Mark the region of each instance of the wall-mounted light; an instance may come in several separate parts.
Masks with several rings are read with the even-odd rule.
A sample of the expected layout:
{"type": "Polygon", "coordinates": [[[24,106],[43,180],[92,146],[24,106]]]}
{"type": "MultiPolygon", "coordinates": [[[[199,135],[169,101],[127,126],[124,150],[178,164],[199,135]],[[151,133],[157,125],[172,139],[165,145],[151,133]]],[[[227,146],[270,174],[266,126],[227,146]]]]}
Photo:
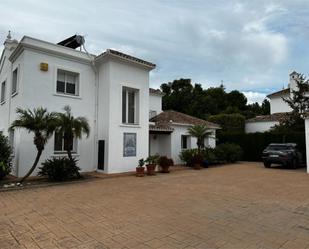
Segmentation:
{"type": "Polygon", "coordinates": [[[42,71],[46,71],[44,72],[48,71],[48,63],[46,63],[42,62],[41,64],[40,62],[40,70],[42,71]]]}

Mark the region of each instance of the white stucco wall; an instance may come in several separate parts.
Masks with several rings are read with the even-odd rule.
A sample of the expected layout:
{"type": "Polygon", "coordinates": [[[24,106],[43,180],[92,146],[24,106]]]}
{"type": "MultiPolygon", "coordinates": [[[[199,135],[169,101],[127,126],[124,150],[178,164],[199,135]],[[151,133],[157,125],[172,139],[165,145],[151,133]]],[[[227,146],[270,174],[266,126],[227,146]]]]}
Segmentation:
{"type": "Polygon", "coordinates": [[[280,123],[277,121],[266,121],[264,122],[246,122],[245,127],[245,132],[248,133],[263,132],[268,131],[274,126],[280,123]]]}
{"type": "Polygon", "coordinates": [[[108,130],[107,153],[109,156],[105,171],[108,173],[114,173],[130,171],[134,171],[140,158],[145,158],[148,156],[149,148],[149,72],[145,69],[133,66],[127,63],[113,60],[109,62],[109,86],[109,104],[110,108],[108,117],[102,117],[101,119],[109,122],[108,130]],[[128,125],[122,124],[122,86],[133,88],[139,90],[139,125],[128,125]],[[135,157],[123,157],[123,145],[124,133],[136,133],[137,139],[137,151],[135,157]]]}
{"type": "Polygon", "coordinates": [[[276,113],[285,112],[289,112],[293,110],[289,107],[289,105],[281,98],[284,97],[286,98],[289,97],[289,94],[287,94],[283,96],[275,96],[270,98],[270,110],[271,114],[276,113]]]}
{"type": "MultiPolygon", "coordinates": [[[[187,131],[190,126],[189,125],[173,124],[172,127],[175,130],[170,134],[150,134],[150,155],[158,154],[161,156],[167,156],[173,159],[175,164],[180,164],[184,163],[180,160],[179,155],[181,153],[182,149],[181,139],[182,135],[188,136],[187,145],[187,149],[192,149],[197,148],[197,139],[193,137],[189,136],[187,131]]],[[[214,129],[210,129],[212,135],[205,139],[205,146],[213,148],[216,146],[216,137],[215,139],[216,132],[214,129]]]]}
{"type": "MultiPolygon", "coordinates": [[[[16,107],[28,108],[32,109],[41,106],[45,107],[50,111],[61,111],[65,105],[70,105],[74,116],[84,116],[88,119],[91,131],[88,139],[84,138],[78,142],[76,157],[79,159],[79,167],[84,171],[93,171],[97,169],[98,154],[97,150],[98,140],[105,140],[105,173],[112,173],[134,171],[140,158],[148,157],[149,131],[149,68],[117,59],[110,58],[97,62],[98,90],[95,86],[96,75],[87,56],[82,54],[81,59],[74,57],[78,51],[70,51],[69,57],[47,52],[45,53],[26,49],[17,58],[11,67],[10,63],[5,68],[7,73],[0,73],[0,80],[7,77],[7,91],[10,93],[12,68],[19,67],[19,79],[18,94],[9,101],[0,106],[0,128],[7,135],[8,126],[16,117],[16,107]],[[139,90],[139,121],[137,125],[122,125],[122,89],[123,85],[139,90]],[[79,73],[79,97],[73,97],[56,94],[57,69],[79,73]],[[125,132],[136,133],[137,137],[137,154],[133,157],[123,157],[123,141],[125,132]],[[40,71],[40,62],[48,63],[49,68],[47,72],[40,71]],[[96,123],[95,97],[98,93],[98,119],[96,123]]],[[[33,141],[33,134],[29,134],[23,130],[17,130],[15,134],[14,175],[23,176],[31,166],[34,160],[36,151],[33,141]]],[[[46,146],[39,164],[54,155],[54,140],[52,136],[46,146]]],[[[55,45],[48,44],[48,48],[55,49],[55,45]]],[[[71,50],[59,47],[59,50],[71,50]]]]}
{"type": "MultiPolygon", "coordinates": [[[[184,163],[180,160],[179,155],[182,150],[181,145],[181,136],[184,135],[188,135],[187,129],[191,126],[173,124],[172,127],[174,130],[172,134],[171,135],[171,156],[175,163],[178,164],[184,163]]],[[[214,148],[216,145],[215,132],[216,131],[211,129],[210,132],[211,130],[214,134],[210,137],[205,139],[205,146],[214,148]]],[[[197,139],[193,137],[189,137],[188,140],[188,149],[191,148],[197,148],[197,139]]]]}
{"type": "Polygon", "coordinates": [[[149,151],[150,149],[149,153],[150,155],[154,155],[159,154],[160,156],[164,156],[171,157],[171,134],[150,134],[149,137],[149,147],[150,145],[149,151]]]}
{"type": "MultiPolygon", "coordinates": [[[[94,86],[94,74],[91,66],[66,59],[26,50],[13,65],[18,63],[20,67],[18,94],[12,100],[10,123],[16,118],[15,111],[16,107],[28,108],[33,109],[41,106],[48,109],[48,111],[61,111],[65,105],[70,105],[74,116],[83,116],[88,119],[91,131],[89,138],[84,138],[78,141],[77,152],[77,157],[79,160],[79,165],[83,171],[93,171],[95,164],[93,155],[94,145],[93,135],[94,129],[94,95],[95,91],[94,86]],[[79,73],[79,97],[73,97],[56,94],[57,69],[62,69],[74,72],[79,73]],[[46,73],[39,69],[40,62],[48,63],[49,69],[46,73]]],[[[21,130],[15,134],[16,154],[15,160],[18,160],[18,167],[17,172],[18,176],[24,175],[31,166],[34,160],[36,150],[33,144],[33,135],[21,130]]],[[[54,154],[54,137],[51,137],[46,146],[39,163],[52,156],[59,156],[59,154],[54,154]]]]}
{"type": "Polygon", "coordinates": [[[162,112],[162,95],[154,94],[150,93],[149,96],[149,112],[155,111],[157,116],[159,114],[162,112]]]}

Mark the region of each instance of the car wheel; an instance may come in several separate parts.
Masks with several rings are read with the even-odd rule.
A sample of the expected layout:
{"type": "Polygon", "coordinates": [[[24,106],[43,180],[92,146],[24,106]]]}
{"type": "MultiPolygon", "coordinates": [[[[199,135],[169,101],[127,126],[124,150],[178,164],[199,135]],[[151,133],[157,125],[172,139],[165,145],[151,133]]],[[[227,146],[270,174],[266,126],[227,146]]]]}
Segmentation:
{"type": "Polygon", "coordinates": [[[271,167],[271,163],[269,162],[264,162],[265,169],[266,168],[270,168],[271,167]]]}
{"type": "Polygon", "coordinates": [[[293,158],[290,164],[290,166],[292,169],[296,169],[298,165],[297,159],[293,158]]]}

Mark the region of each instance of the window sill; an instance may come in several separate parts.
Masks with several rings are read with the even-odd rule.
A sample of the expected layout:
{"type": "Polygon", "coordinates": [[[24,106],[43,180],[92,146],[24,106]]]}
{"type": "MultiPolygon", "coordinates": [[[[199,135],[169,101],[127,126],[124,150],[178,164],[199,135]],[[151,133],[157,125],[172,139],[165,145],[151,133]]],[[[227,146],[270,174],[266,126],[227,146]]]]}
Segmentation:
{"type": "MultiPolygon", "coordinates": [[[[63,156],[68,156],[67,152],[54,152],[52,156],[54,157],[63,156]]],[[[72,151],[72,157],[78,157],[81,156],[77,153],[73,153],[72,151]]]]}
{"type": "MultiPolygon", "coordinates": [[[[54,154],[67,154],[67,151],[54,151],[54,154]]],[[[71,151],[71,154],[74,155],[79,154],[76,152],[71,151]]]]}
{"type": "Polygon", "coordinates": [[[137,128],[141,128],[142,127],[138,124],[120,124],[120,127],[137,128]]]}
{"type": "Polygon", "coordinates": [[[17,92],[13,92],[15,93],[12,93],[11,97],[13,98],[14,97],[19,93],[17,92]]]}
{"type": "Polygon", "coordinates": [[[81,97],[79,96],[72,95],[66,94],[54,93],[53,95],[55,96],[64,97],[76,99],[81,99],[81,97]]]}

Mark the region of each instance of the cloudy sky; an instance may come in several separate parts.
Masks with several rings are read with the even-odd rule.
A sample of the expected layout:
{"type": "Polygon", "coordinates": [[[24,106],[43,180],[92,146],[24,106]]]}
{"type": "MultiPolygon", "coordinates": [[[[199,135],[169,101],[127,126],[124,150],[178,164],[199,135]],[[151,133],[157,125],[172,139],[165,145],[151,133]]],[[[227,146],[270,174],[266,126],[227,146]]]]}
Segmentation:
{"type": "Polygon", "coordinates": [[[12,31],[13,38],[19,39],[24,35],[30,36],[56,43],[69,36],[78,33],[86,36],[86,48],[93,53],[99,53],[108,48],[113,48],[145,59],[157,64],[157,68],[151,74],[151,87],[159,87],[161,83],[171,81],[178,78],[191,78],[193,82],[201,83],[204,87],[217,86],[222,82],[228,90],[237,89],[245,93],[250,101],[261,101],[267,93],[282,89],[288,82],[288,75],[291,70],[295,70],[309,76],[309,15],[309,0],[283,0],[279,1],[267,0],[236,1],[230,0],[223,1],[219,0],[206,1],[200,0],[106,0],[73,1],[63,0],[44,1],[30,0],[1,0],[0,40],[4,41],[8,30],[12,31]]]}

